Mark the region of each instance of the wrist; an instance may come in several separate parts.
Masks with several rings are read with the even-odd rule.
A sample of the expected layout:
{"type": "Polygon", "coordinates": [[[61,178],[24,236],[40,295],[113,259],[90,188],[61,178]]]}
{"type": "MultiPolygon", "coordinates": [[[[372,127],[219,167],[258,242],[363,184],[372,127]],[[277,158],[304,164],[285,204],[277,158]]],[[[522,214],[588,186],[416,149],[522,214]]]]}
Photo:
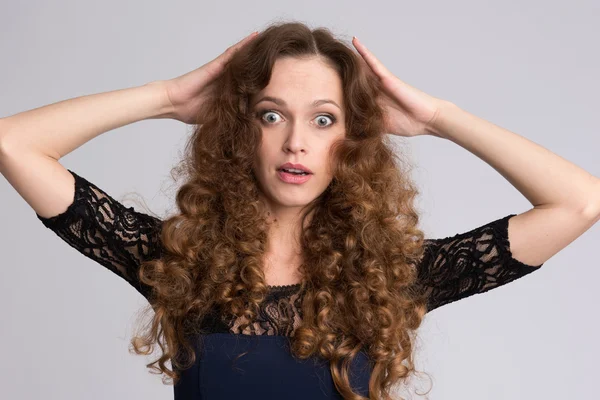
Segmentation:
{"type": "Polygon", "coordinates": [[[446,126],[445,121],[448,115],[449,114],[454,112],[459,108],[454,103],[444,100],[442,100],[440,104],[439,111],[435,118],[428,126],[428,135],[435,136],[440,138],[447,139],[445,135],[446,130],[446,126]]]}
{"type": "Polygon", "coordinates": [[[152,115],[147,119],[170,119],[174,118],[174,108],[169,98],[168,93],[166,87],[165,81],[162,80],[152,81],[143,85],[152,89],[154,93],[152,95],[157,100],[155,109],[153,111],[152,115]]]}

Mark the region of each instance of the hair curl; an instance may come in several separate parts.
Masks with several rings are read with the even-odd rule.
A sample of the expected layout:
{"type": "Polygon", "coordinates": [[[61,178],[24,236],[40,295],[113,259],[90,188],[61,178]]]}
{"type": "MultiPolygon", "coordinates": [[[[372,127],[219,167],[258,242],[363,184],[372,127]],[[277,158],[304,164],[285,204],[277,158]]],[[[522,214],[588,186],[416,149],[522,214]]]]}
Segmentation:
{"type": "Polygon", "coordinates": [[[186,156],[174,170],[187,179],[175,196],[180,212],[162,221],[160,237],[163,250],[160,258],[141,263],[139,278],[152,288],[151,304],[154,314],[144,333],[130,340],[136,354],[149,355],[158,345],[164,353],[146,367],[165,374],[177,383],[180,377],[177,371],[191,366],[197,359],[189,339],[198,333],[199,322],[214,306],[233,316],[246,318],[243,329],[252,323],[268,290],[262,264],[267,240],[268,222],[252,167],[261,141],[261,128],[249,107],[249,98],[267,85],[276,59],[283,56],[317,58],[324,61],[339,73],[343,84],[346,136],[331,147],[333,179],[324,192],[304,207],[301,220],[305,228],[300,239],[302,258],[303,321],[291,338],[293,354],[302,359],[315,355],[328,359],[335,386],[344,399],[366,399],[352,391],[348,378],[348,366],[359,350],[367,350],[372,368],[369,390],[372,399],[389,399],[392,386],[416,371],[412,354],[417,330],[426,312],[426,301],[421,292],[414,289],[417,271],[415,265],[423,254],[424,233],[416,227],[420,219],[413,201],[420,192],[409,178],[409,166],[396,155],[383,129],[384,110],[375,101],[382,88],[380,82],[350,47],[325,28],[311,29],[299,22],[272,24],[234,55],[216,81],[214,94],[199,115],[199,121],[186,146],[186,156]],[[165,366],[171,360],[173,372],[165,366]]]}

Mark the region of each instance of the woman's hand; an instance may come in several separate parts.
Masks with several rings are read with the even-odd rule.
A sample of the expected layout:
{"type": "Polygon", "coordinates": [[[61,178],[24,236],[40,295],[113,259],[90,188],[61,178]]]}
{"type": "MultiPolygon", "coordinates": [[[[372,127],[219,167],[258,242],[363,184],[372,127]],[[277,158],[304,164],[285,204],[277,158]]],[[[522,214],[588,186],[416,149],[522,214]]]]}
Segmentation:
{"type": "Polygon", "coordinates": [[[226,51],[211,61],[202,66],[183,75],[169,80],[163,81],[167,95],[173,109],[172,114],[172,118],[188,124],[201,124],[202,122],[197,119],[200,110],[205,101],[208,99],[214,88],[215,79],[220,76],[227,61],[244,45],[252,40],[259,32],[254,32],[242,40],[226,49],[226,51]]]}
{"type": "Polygon", "coordinates": [[[353,40],[353,44],[370,70],[378,77],[383,86],[383,91],[377,101],[385,110],[384,124],[385,133],[402,136],[436,135],[433,126],[445,101],[431,96],[410,86],[393,75],[356,37],[353,40]]]}

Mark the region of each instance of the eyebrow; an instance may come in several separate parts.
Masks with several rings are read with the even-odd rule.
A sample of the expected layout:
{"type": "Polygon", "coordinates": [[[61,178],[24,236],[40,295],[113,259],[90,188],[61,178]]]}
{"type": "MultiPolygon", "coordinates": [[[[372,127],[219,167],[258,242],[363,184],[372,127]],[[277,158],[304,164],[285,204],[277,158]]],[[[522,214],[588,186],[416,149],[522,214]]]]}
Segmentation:
{"type": "MultiPolygon", "coordinates": [[[[269,96],[265,96],[258,100],[255,104],[255,105],[263,101],[270,101],[284,107],[288,104],[282,99],[275,97],[269,96]]],[[[316,107],[322,104],[330,103],[337,107],[341,110],[341,108],[335,101],[328,99],[318,99],[320,100],[316,100],[310,104],[312,107],[316,107]]]]}

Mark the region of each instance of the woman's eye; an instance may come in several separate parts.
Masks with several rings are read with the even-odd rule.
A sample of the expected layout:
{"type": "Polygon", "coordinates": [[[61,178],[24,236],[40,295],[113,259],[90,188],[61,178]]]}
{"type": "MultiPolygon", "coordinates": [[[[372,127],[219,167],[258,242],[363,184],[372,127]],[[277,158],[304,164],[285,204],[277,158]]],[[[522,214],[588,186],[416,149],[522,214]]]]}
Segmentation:
{"type": "MultiPolygon", "coordinates": [[[[317,124],[318,126],[323,127],[327,127],[334,124],[336,120],[334,116],[326,114],[321,114],[314,119],[318,121],[317,124]],[[325,118],[331,119],[331,123],[327,125],[327,124],[324,125],[320,122],[325,120],[325,118]]],[[[272,110],[267,110],[265,111],[260,111],[258,112],[258,116],[259,116],[268,123],[275,122],[276,122],[276,117],[271,116],[271,117],[267,116],[270,114],[274,115],[279,116],[279,114],[272,110]]]]}
{"type": "MultiPolygon", "coordinates": [[[[331,121],[331,126],[335,121],[335,117],[327,115],[319,115],[316,119],[321,121],[325,118],[329,118],[331,121]]],[[[319,125],[322,126],[324,125],[319,125]]],[[[326,124],[325,126],[327,126],[326,124]]]]}
{"type": "MultiPolygon", "coordinates": [[[[264,111],[266,112],[262,112],[263,120],[265,120],[264,116],[268,114],[277,115],[278,115],[278,114],[272,111],[264,111]]],[[[273,117],[271,117],[269,122],[275,122],[277,121],[273,121],[273,117]]],[[[269,118],[268,116],[267,118],[269,118]]]]}

